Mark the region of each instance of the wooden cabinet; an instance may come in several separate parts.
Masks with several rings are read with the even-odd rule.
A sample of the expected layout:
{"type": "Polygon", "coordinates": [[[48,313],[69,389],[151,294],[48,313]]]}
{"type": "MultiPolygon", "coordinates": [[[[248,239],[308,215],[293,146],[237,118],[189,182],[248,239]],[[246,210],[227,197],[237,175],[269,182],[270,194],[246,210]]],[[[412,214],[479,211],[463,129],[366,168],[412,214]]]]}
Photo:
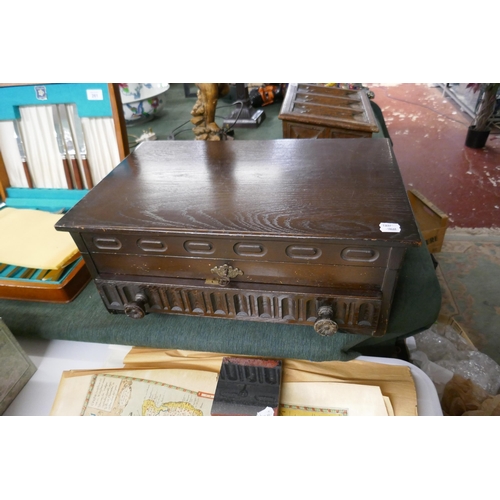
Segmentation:
{"type": "Polygon", "coordinates": [[[386,139],[326,139],[322,141],[156,141],[142,144],[57,223],[56,228],[72,234],[92,274],[105,305],[111,313],[126,313],[133,318],[141,318],[148,313],[184,314],[270,322],[312,324],[321,335],[330,335],[337,330],[370,335],[384,335],[386,328],[396,280],[407,246],[421,244],[418,231],[391,147],[386,139]]]}
{"type": "Polygon", "coordinates": [[[309,84],[289,84],[286,96],[281,108],[279,117],[283,123],[283,138],[335,138],[372,137],[372,134],[378,132],[378,126],[368,98],[364,90],[353,90],[309,84]]]}

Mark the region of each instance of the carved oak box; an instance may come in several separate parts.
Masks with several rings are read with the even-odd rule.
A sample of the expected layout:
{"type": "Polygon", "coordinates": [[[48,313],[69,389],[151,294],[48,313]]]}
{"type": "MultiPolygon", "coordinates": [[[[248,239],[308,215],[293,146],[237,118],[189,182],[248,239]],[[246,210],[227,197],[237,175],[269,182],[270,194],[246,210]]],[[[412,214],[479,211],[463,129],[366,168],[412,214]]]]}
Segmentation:
{"type": "Polygon", "coordinates": [[[407,247],[420,244],[419,234],[393,152],[386,139],[363,139],[287,140],[263,141],[159,141],[143,143],[92,190],[56,224],[56,229],[71,232],[90,270],[106,308],[113,313],[124,313],[135,319],[150,313],[180,314],[282,323],[311,324],[320,335],[331,335],[337,330],[378,336],[385,333],[397,276],[407,247]]]}
{"type": "Polygon", "coordinates": [[[284,138],[345,138],[370,137],[379,130],[375,116],[368,97],[366,91],[347,89],[310,84],[299,84],[293,83],[288,86],[286,95],[280,111],[279,117],[282,121],[284,138]]]}

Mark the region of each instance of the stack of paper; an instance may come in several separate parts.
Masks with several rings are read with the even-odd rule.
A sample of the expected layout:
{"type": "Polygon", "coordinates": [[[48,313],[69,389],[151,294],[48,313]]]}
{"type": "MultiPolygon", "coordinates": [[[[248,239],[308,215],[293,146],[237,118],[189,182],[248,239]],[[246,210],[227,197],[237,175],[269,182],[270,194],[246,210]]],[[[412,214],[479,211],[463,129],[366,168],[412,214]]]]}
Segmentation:
{"type": "Polygon", "coordinates": [[[35,269],[49,269],[58,270],[69,264],[79,255],[79,251],[69,233],[56,231],[54,225],[62,216],[62,214],[54,214],[37,210],[5,208],[0,211],[0,263],[19,267],[35,269]]]}
{"type": "MultiPolygon", "coordinates": [[[[64,372],[51,415],[209,415],[224,354],[144,348],[133,348],[124,359],[125,368],[113,370],[76,371],[64,372]]],[[[366,416],[417,415],[416,389],[409,367],[353,360],[348,362],[315,362],[285,358],[283,362],[283,377],[279,415],[336,416],[366,416]]]]}

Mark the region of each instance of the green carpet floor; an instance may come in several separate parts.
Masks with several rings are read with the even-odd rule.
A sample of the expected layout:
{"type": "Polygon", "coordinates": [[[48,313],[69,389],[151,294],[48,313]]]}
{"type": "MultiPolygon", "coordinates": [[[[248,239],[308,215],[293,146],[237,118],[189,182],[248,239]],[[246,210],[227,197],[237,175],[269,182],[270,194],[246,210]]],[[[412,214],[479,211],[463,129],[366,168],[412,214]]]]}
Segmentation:
{"type": "Polygon", "coordinates": [[[439,264],[437,270],[442,293],[441,314],[452,317],[461,325],[476,348],[500,364],[500,231],[484,229],[449,229],[441,252],[434,255],[439,264]]]}

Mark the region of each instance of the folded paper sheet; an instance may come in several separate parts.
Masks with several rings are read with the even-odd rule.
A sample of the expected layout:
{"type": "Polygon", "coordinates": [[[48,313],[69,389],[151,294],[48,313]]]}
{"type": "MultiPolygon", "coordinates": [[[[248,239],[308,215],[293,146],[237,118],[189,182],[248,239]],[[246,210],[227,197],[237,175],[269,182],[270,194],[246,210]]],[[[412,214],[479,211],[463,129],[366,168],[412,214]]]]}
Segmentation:
{"type": "Polygon", "coordinates": [[[72,261],[79,251],[69,233],[56,231],[54,225],[62,216],[62,214],[54,214],[37,210],[5,208],[0,211],[0,263],[35,269],[59,269],[72,261]]]}
{"type": "Polygon", "coordinates": [[[143,370],[104,369],[89,371],[80,370],[63,372],[59,388],[51,412],[51,416],[75,416],[82,415],[105,416],[167,416],[171,415],[188,416],[209,416],[213,401],[218,374],[196,370],[157,369],[143,370]]]}
{"type": "MultiPolygon", "coordinates": [[[[347,362],[314,362],[291,359],[283,359],[283,402],[291,394],[289,405],[308,407],[304,413],[289,410],[281,405],[279,414],[318,415],[323,409],[348,410],[345,414],[353,416],[363,414],[378,415],[417,416],[417,400],[415,384],[409,367],[354,360],[347,362]],[[368,399],[375,401],[376,409],[366,412],[368,399]],[[360,397],[354,402],[346,398],[356,390],[360,397]],[[319,413],[311,412],[311,408],[320,407],[319,413]],[[361,388],[353,386],[370,386],[361,388]],[[308,396],[303,399],[301,394],[308,396]]],[[[90,411],[85,399],[92,397],[91,385],[96,375],[109,374],[121,377],[129,377],[156,381],[169,384],[192,391],[214,393],[224,354],[203,352],[142,348],[132,348],[124,360],[125,368],[114,370],[70,371],[63,374],[51,415],[80,415],[90,411]]],[[[101,380],[102,393],[110,394],[108,390],[111,386],[114,402],[120,399],[119,395],[126,390],[125,384],[109,383],[105,390],[101,380]]],[[[108,401],[99,404],[97,409],[107,408],[108,415],[114,410],[108,401]]],[[[165,414],[158,400],[153,410],[158,410],[158,414],[165,414]]],[[[144,392],[144,388],[139,388],[139,392],[144,392]]]]}
{"type": "Polygon", "coordinates": [[[366,385],[329,382],[283,382],[280,404],[280,416],[389,416],[380,387],[366,385]]]}

